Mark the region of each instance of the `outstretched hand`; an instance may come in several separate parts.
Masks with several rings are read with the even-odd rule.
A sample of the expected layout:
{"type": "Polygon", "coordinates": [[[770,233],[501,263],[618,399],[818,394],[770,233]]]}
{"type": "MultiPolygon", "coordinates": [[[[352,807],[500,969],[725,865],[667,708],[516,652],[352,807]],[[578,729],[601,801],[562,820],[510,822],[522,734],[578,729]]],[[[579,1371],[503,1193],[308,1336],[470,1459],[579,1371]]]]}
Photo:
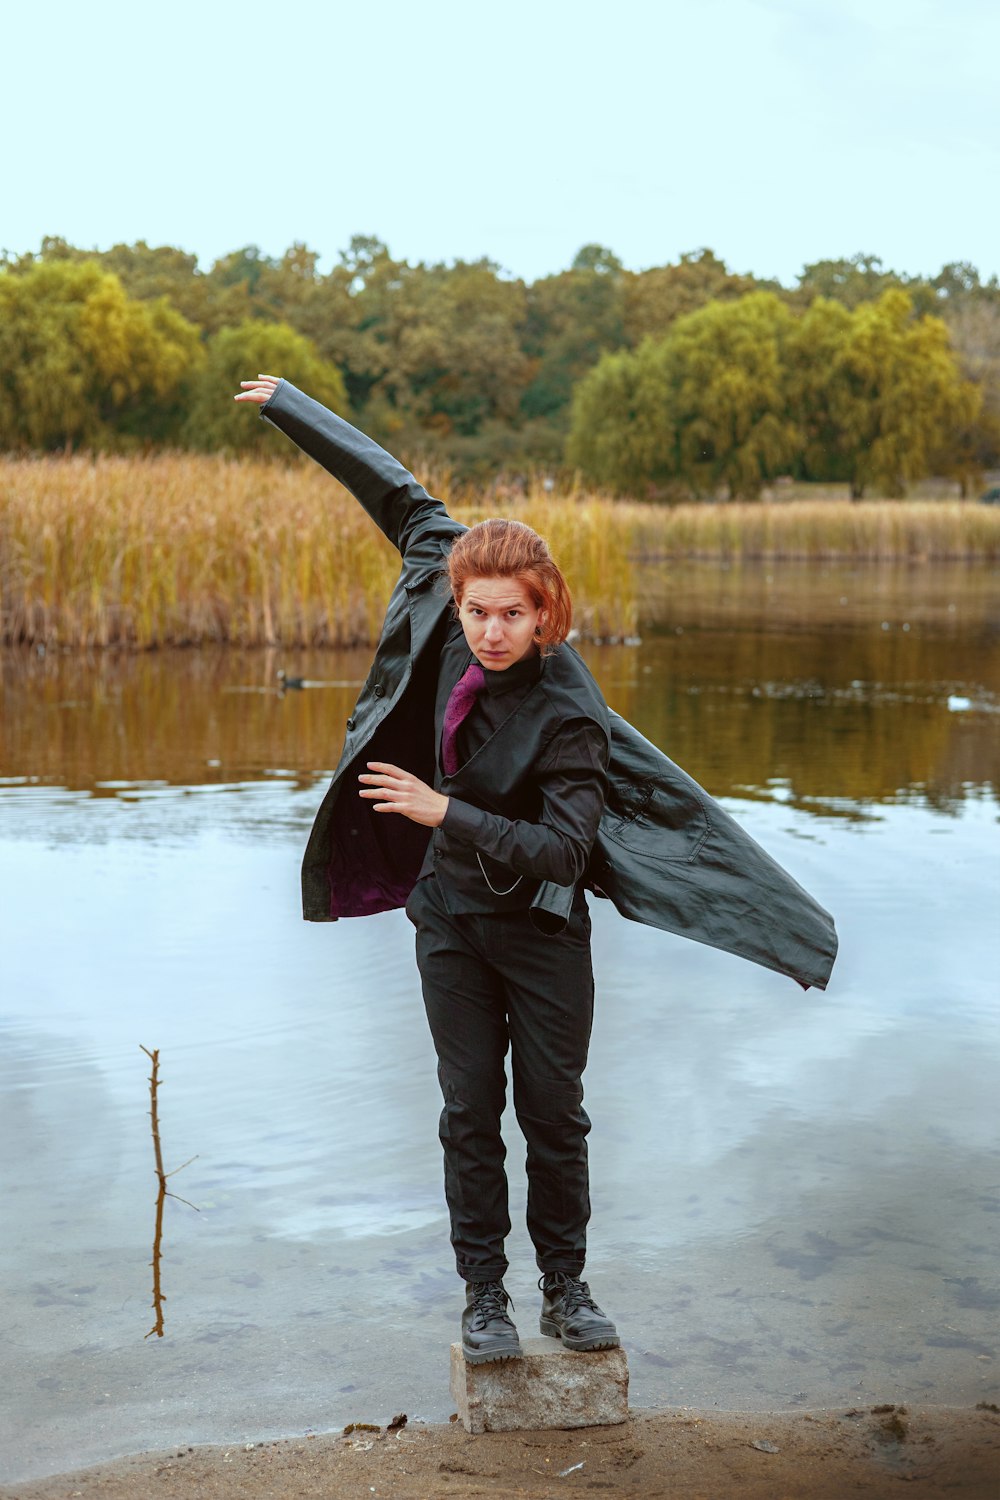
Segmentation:
{"type": "Polygon", "coordinates": [[[449,799],[438,793],[411,773],[388,763],[368,762],[368,771],[375,774],[360,774],[359,781],[369,785],[359,793],[361,798],[372,801],[376,812],[401,813],[412,821],[431,828],[440,826],[447,810],[449,799]]]}
{"type": "Polygon", "coordinates": [[[241,381],[241,392],[235,395],[234,399],[238,402],[250,402],[261,406],[267,402],[273,394],[281,378],[268,375],[259,374],[256,380],[246,381],[241,381]]]}

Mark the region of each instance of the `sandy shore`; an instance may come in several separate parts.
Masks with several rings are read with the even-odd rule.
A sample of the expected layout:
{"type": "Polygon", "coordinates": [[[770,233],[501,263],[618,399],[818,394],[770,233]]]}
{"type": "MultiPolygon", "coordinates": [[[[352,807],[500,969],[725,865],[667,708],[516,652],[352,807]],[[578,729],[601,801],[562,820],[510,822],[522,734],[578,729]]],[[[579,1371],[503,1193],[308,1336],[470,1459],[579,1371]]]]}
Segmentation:
{"type": "Polygon", "coordinates": [[[414,1424],[258,1444],[167,1451],[130,1457],[87,1470],[0,1488],[0,1496],[15,1500],[72,1500],[94,1496],[107,1500],[143,1497],[227,1500],[296,1496],[312,1500],[366,1500],[373,1495],[398,1500],[469,1500],[475,1496],[501,1496],[537,1500],[605,1491],[641,1497],[701,1500],[844,1500],[844,1496],[895,1497],[901,1482],[912,1483],[918,1495],[951,1500],[996,1500],[1000,1492],[1000,1412],[996,1407],[908,1409],[902,1406],[776,1415],[671,1413],[635,1415],[622,1427],[470,1436],[457,1425],[433,1427],[414,1424]]]}

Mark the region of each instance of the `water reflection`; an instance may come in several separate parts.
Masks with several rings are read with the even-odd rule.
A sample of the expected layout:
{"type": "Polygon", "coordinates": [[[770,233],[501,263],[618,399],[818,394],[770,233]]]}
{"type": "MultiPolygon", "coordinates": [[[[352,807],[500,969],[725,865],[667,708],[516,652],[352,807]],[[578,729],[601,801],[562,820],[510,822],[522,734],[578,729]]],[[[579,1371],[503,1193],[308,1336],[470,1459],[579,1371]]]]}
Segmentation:
{"type": "Polygon", "coordinates": [[[150,1058],[151,1070],[149,1077],[151,1130],[154,1151],[155,1169],[158,1186],[153,1246],[153,1258],[150,1264],[153,1271],[153,1297],[154,1325],[144,1337],[163,1337],[165,1330],[164,1308],[166,1300],[162,1287],[163,1216],[167,1198],[173,1198],[194,1209],[195,1206],[168,1189],[167,1180],[176,1175],[197,1158],[192,1157],[169,1173],[164,1170],[159,1124],[159,1049],[151,1050],[142,1045],[140,1050],[150,1058]]]}
{"type": "MultiPolygon", "coordinates": [[[[718,796],[777,797],[820,813],[908,799],[946,809],[1000,785],[1000,574],[984,568],[872,571],[787,569],[773,576],[744,568],[734,577],[689,566],[680,571],[649,570],[643,646],[582,648],[613,705],[718,796]]],[[[284,668],[275,653],[205,652],[37,656],[13,651],[4,654],[0,762],[2,790],[59,787],[137,804],[168,796],[176,787],[231,793],[274,779],[307,792],[326,777],[339,756],[346,721],[368,669],[367,653],[298,653],[287,665],[312,686],[283,694],[275,672],[284,668]]],[[[266,795],[257,810],[266,820],[266,795]]]]}

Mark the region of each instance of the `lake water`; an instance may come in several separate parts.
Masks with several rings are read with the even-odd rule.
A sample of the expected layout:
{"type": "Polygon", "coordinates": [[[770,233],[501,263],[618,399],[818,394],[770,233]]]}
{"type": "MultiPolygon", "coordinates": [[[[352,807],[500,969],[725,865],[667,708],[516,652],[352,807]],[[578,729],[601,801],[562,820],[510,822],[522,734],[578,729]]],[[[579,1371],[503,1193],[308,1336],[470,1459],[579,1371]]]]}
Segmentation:
{"type": "MultiPolygon", "coordinates": [[[[448,1418],[448,1354],[463,1300],[448,1245],[436,1127],[440,1103],[412,955],[412,931],[402,913],[317,927],[299,920],[298,860],[367,665],[367,654],[207,652],[93,656],[4,652],[0,738],[0,1148],[3,1178],[0,1476],[11,1480],[145,1448],[308,1432],[392,1417],[448,1418]],[[155,1188],[144,1046],[161,1052],[160,1123],[166,1170],[182,1165],[163,1218],[164,1337],[149,1337],[155,1188]],[[278,696],[277,665],[318,685],[278,696]]],[[[631,1362],[633,1405],[757,1410],[904,1401],[958,1405],[998,1399],[1000,1170],[997,1129],[1000,716],[1000,575],[984,568],[746,568],[647,569],[642,646],[583,648],[611,703],[699,780],[836,915],[843,948],[825,995],[711,950],[624,922],[606,903],[592,902],[599,1003],[587,1083],[594,1209],[588,1274],[597,1298],[618,1321],[631,1362]]],[[[522,1333],[535,1333],[537,1275],[523,1227],[523,1150],[511,1117],[512,1292],[522,1333]]]]}

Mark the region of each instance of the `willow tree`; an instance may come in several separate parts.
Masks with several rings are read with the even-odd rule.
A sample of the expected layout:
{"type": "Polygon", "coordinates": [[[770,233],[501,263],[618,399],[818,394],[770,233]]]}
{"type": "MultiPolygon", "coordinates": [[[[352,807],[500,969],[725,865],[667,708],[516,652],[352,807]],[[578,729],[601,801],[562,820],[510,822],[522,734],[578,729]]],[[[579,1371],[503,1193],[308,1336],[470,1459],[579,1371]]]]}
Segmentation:
{"type": "Polygon", "coordinates": [[[273,431],[265,423],[249,420],[247,411],[233,399],[242,379],[253,379],[260,373],[281,375],[335,411],[344,412],[347,407],[345,385],[338,368],[320,357],[311,341],[283,323],[271,323],[250,319],[233,328],[222,329],[207,341],[204,364],[198,379],[185,436],[192,446],[248,454],[268,451],[273,443],[273,431]]]}
{"type": "Polygon", "coordinates": [[[784,349],[794,323],[793,313],[773,293],[759,292],[732,303],[713,303],[676,321],[664,340],[644,342],[634,354],[625,352],[603,359],[577,388],[566,457],[589,478],[618,491],[639,494],[679,484],[696,495],[714,494],[724,487],[731,495],[756,496],[764,484],[793,464],[799,445],[799,432],[789,414],[784,349]]]}
{"type": "Polygon", "coordinates": [[[945,322],[934,316],[917,317],[909,294],[893,288],[873,302],[862,303],[851,312],[820,298],[802,318],[789,345],[793,409],[806,435],[804,454],[808,477],[848,479],[854,499],[871,490],[890,496],[904,495],[908,483],[931,472],[949,469],[957,455],[956,440],[975,421],[981,401],[980,389],[962,376],[945,322]]]}
{"type": "Polygon", "coordinates": [[[186,388],[201,363],[199,332],[163,300],[139,303],[128,298],[118,278],[91,262],[41,262],[24,271],[0,273],[0,447],[34,449],[123,447],[176,436],[186,403],[186,388]]]}
{"type": "Polygon", "coordinates": [[[964,494],[981,478],[983,472],[1000,466],[1000,296],[969,296],[948,312],[947,321],[952,345],[963,376],[979,389],[981,400],[979,412],[971,423],[955,428],[942,468],[959,479],[964,494]]]}

